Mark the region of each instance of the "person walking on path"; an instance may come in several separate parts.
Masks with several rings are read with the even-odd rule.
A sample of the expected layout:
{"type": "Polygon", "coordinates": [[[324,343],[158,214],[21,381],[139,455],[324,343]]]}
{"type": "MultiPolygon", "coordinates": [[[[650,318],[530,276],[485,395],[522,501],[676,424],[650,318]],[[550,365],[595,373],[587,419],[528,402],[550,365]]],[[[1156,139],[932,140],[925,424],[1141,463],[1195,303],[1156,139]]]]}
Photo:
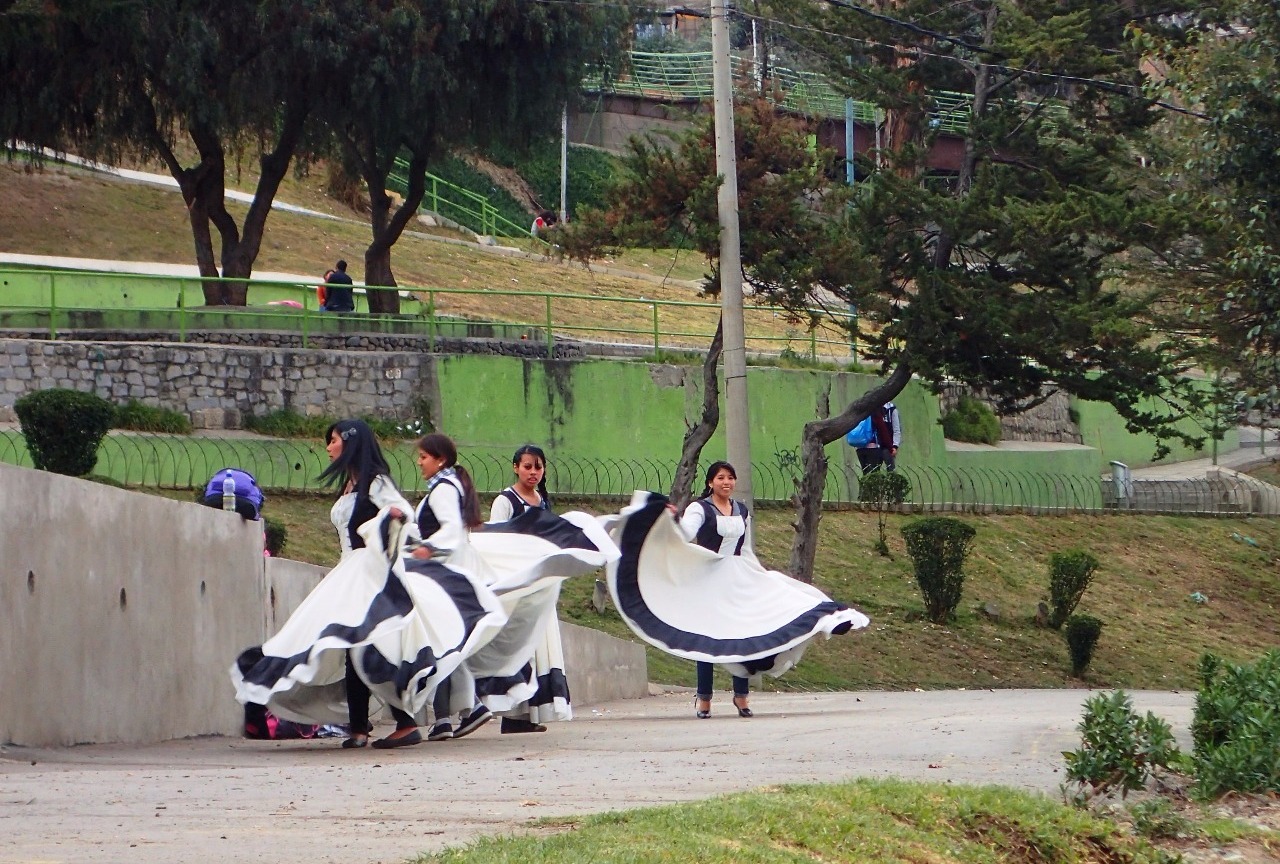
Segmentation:
{"type": "Polygon", "coordinates": [[[353,312],[355,308],[353,293],[353,281],[346,271],[348,266],[346,260],[339,260],[336,264],[336,269],[330,273],[326,280],[325,293],[325,300],[322,309],[331,312],[353,312]]]}

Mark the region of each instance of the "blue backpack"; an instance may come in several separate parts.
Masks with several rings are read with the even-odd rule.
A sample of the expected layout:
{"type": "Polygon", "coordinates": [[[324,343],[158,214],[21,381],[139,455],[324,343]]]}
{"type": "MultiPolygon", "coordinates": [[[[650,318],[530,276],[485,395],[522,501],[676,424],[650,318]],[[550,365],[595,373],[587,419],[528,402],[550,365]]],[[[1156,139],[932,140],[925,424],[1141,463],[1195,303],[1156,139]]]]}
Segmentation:
{"type": "Polygon", "coordinates": [[[875,441],[876,437],[871,415],[865,418],[848,433],[846,437],[847,445],[857,448],[865,447],[875,441]]]}
{"type": "Polygon", "coordinates": [[[204,505],[220,509],[223,507],[224,484],[227,478],[231,478],[235,485],[236,512],[246,519],[255,520],[260,519],[265,497],[252,474],[239,468],[224,468],[215,473],[208,482],[199,500],[204,505]]]}

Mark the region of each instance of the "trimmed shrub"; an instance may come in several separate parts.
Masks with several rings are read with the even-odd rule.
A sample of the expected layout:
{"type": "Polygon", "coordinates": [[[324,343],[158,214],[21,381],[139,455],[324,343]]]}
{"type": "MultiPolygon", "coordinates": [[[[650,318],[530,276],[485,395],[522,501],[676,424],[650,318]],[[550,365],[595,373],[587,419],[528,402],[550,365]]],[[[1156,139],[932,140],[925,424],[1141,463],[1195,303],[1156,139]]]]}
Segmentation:
{"type": "Polygon", "coordinates": [[[1123,690],[1101,693],[1086,700],[1083,717],[1078,727],[1081,734],[1081,748],[1075,751],[1062,753],[1067,765],[1067,781],[1089,787],[1089,796],[1109,794],[1118,788],[1123,798],[1128,792],[1141,789],[1156,769],[1166,769],[1181,756],[1168,723],[1149,712],[1142,718],[1134,711],[1131,700],[1123,690]]]}
{"type": "Polygon", "coordinates": [[[1200,663],[1201,688],[1197,695],[1191,730],[1194,744],[1195,793],[1208,799],[1232,791],[1255,793],[1280,793],[1280,649],[1272,649],[1254,664],[1231,665],[1211,654],[1205,654],[1200,663]]]}
{"type": "Polygon", "coordinates": [[[945,438],[962,442],[995,445],[1001,440],[1001,429],[999,420],[991,409],[984,403],[969,396],[961,396],[956,406],[946,413],[941,420],[945,438]]]}
{"type": "Polygon", "coordinates": [[[1090,584],[1100,564],[1096,557],[1084,550],[1074,549],[1063,553],[1053,553],[1050,558],[1050,593],[1051,613],[1048,625],[1054,629],[1059,629],[1073,612],[1090,584]]]}
{"type": "Polygon", "coordinates": [[[975,534],[975,529],[958,520],[947,517],[931,517],[910,523],[901,529],[909,554],[912,559],[916,579],[922,593],[927,618],[934,623],[944,623],[952,617],[960,601],[964,578],[962,567],[975,534]]]}
{"type": "Polygon", "coordinates": [[[284,523],[269,517],[264,517],[265,545],[266,551],[273,557],[278,557],[283,554],[287,544],[287,527],[284,523]]]}
{"type": "Polygon", "coordinates": [[[96,464],[98,447],[110,428],[115,415],[115,408],[110,402],[93,394],[67,389],[56,388],[31,393],[17,400],[14,405],[22,433],[36,468],[72,476],[84,476],[90,473],[96,464]]]}
{"type": "Polygon", "coordinates": [[[187,416],[174,410],[144,404],[131,399],[126,405],[117,407],[113,426],[117,428],[139,431],[180,434],[189,434],[192,430],[192,424],[187,416]]]}
{"type": "Polygon", "coordinates": [[[291,409],[286,408],[270,412],[264,415],[248,415],[243,418],[244,429],[268,436],[284,438],[320,438],[328,427],[335,421],[330,417],[306,417],[291,409]]]}
{"type": "Polygon", "coordinates": [[[892,506],[901,505],[910,494],[911,486],[909,479],[904,475],[897,472],[875,470],[861,477],[859,485],[859,499],[877,513],[878,523],[878,541],[875,549],[883,556],[889,556],[886,533],[886,512],[892,506]]]}
{"type": "Polygon", "coordinates": [[[1071,675],[1079,677],[1089,665],[1102,628],[1102,621],[1092,616],[1080,614],[1071,616],[1067,619],[1065,635],[1071,658],[1071,675]]]}

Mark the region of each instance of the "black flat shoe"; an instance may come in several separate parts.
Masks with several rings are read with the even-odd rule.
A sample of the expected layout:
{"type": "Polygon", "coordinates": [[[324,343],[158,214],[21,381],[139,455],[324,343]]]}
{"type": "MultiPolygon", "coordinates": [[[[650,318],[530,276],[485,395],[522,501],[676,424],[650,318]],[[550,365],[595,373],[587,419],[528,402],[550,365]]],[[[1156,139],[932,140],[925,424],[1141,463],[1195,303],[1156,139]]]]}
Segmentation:
{"type": "Polygon", "coordinates": [[[736,709],[739,717],[746,718],[750,718],[754,716],[752,710],[744,705],[739,705],[736,696],[733,701],[734,706],[736,709]]]}
{"type": "Polygon", "coordinates": [[[421,743],[423,739],[420,731],[416,728],[411,732],[403,736],[397,738],[393,737],[388,737],[374,741],[371,746],[375,749],[391,749],[416,745],[421,743]]]}
{"type": "Polygon", "coordinates": [[[367,747],[369,743],[367,736],[361,736],[357,737],[353,736],[346,739],[341,746],[344,749],[355,749],[367,747]]]}
{"type": "Polygon", "coordinates": [[[547,731],[547,726],[535,723],[523,718],[511,718],[503,717],[501,721],[500,734],[532,733],[543,732],[547,731]]]}
{"type": "Polygon", "coordinates": [[[695,697],[694,703],[695,709],[695,716],[699,719],[707,719],[711,716],[710,711],[710,699],[705,700],[699,697],[695,697]],[[709,706],[704,710],[698,707],[703,701],[709,706]]]}

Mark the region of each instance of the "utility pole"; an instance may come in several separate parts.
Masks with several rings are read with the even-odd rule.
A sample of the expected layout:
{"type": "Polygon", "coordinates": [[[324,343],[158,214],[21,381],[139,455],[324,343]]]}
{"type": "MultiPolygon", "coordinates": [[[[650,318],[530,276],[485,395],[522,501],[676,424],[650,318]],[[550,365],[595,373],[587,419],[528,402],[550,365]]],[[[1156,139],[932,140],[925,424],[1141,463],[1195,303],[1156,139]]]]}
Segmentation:
{"type": "Polygon", "coordinates": [[[562,110],[561,162],[559,220],[561,225],[567,222],[568,143],[568,125],[567,102],[562,110]]]}
{"type": "Polygon", "coordinates": [[[738,194],[730,50],[726,0],[711,0],[714,124],[717,173],[724,179],[718,190],[718,207],[720,226],[720,267],[723,326],[723,365],[724,371],[727,459],[733,464],[737,474],[736,496],[752,505],[751,456],[747,391],[741,257],[738,212],[738,194]]]}

